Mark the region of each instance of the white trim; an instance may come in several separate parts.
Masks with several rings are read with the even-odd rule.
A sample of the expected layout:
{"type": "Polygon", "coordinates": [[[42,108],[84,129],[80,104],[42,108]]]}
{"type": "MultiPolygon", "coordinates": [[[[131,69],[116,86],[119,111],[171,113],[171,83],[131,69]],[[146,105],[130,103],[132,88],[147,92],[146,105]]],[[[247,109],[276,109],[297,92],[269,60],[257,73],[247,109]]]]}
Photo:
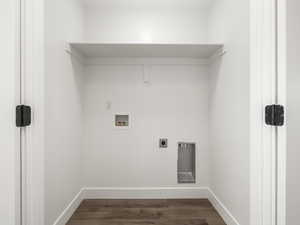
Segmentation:
{"type": "Polygon", "coordinates": [[[44,1],[38,0],[21,0],[22,6],[22,53],[21,57],[22,63],[22,78],[23,82],[22,87],[22,104],[26,104],[32,106],[32,123],[30,127],[24,128],[22,132],[23,156],[23,225],[44,225],[44,153],[44,1]]]}
{"type": "MultiPolygon", "coordinates": [[[[21,87],[20,89],[21,81],[21,3],[19,0],[15,0],[11,2],[13,2],[14,12],[13,17],[14,15],[15,31],[15,71],[15,105],[21,104],[21,87]]],[[[21,191],[22,187],[21,180],[22,173],[21,172],[21,134],[20,129],[15,129],[15,146],[14,150],[15,156],[14,164],[15,174],[15,188],[14,186],[15,192],[15,198],[14,205],[15,209],[14,220],[15,218],[14,225],[21,225],[22,208],[21,201],[22,196],[21,191]]]]}
{"type": "MultiPolygon", "coordinates": [[[[285,107],[287,110],[287,92],[286,88],[287,78],[287,0],[277,0],[277,26],[278,48],[277,60],[278,72],[277,79],[278,89],[277,98],[278,104],[286,106],[285,107]]],[[[287,128],[285,124],[284,126],[277,129],[277,135],[278,140],[277,145],[277,182],[278,186],[277,191],[277,225],[286,225],[286,168],[287,146],[287,128]]]]}
{"type": "Polygon", "coordinates": [[[10,121],[10,125],[6,127],[7,131],[12,137],[13,142],[6,145],[2,145],[2,152],[9,161],[10,167],[7,167],[8,171],[1,171],[7,175],[2,177],[5,184],[5,190],[6,192],[6,184],[11,189],[8,194],[1,189],[2,196],[9,195],[9,201],[4,200],[6,209],[4,210],[0,209],[2,215],[8,217],[4,219],[12,225],[21,225],[21,150],[21,141],[20,143],[21,134],[20,129],[15,128],[15,107],[20,104],[21,100],[20,97],[21,71],[20,58],[21,54],[20,49],[20,43],[21,13],[20,9],[21,5],[19,0],[11,0],[7,5],[8,15],[1,18],[2,19],[1,23],[6,23],[10,25],[9,31],[5,27],[5,32],[9,32],[5,35],[3,44],[10,46],[2,52],[1,58],[3,58],[7,55],[7,59],[5,63],[9,63],[7,70],[5,66],[1,70],[3,78],[1,81],[4,82],[4,77],[10,77],[6,80],[10,83],[6,86],[11,88],[7,94],[6,98],[11,101],[8,108],[3,111],[10,110],[10,116],[4,114],[5,118],[10,121]],[[11,50],[12,52],[7,53],[6,50],[11,50]]]}
{"type": "Polygon", "coordinates": [[[251,63],[250,88],[250,225],[271,225],[276,224],[276,132],[276,128],[265,125],[264,116],[264,106],[276,103],[276,1],[272,0],[250,0],[250,19],[251,23],[250,40],[251,63]]]}
{"type": "Polygon", "coordinates": [[[79,192],[70,203],[64,210],[54,223],[53,225],[65,225],[69,220],[81,203],[83,199],[82,196],[83,196],[83,192],[81,189],[79,192]]]}
{"type": "Polygon", "coordinates": [[[133,187],[122,187],[118,188],[114,187],[86,187],[82,189],[83,193],[83,199],[175,199],[186,199],[195,198],[199,199],[200,198],[208,199],[210,195],[209,189],[206,187],[139,187],[141,188],[133,187]]]}
{"type": "Polygon", "coordinates": [[[228,209],[220,200],[211,189],[209,189],[210,195],[209,200],[220,215],[223,219],[227,225],[240,225],[240,224],[237,220],[231,213],[228,209]]]}

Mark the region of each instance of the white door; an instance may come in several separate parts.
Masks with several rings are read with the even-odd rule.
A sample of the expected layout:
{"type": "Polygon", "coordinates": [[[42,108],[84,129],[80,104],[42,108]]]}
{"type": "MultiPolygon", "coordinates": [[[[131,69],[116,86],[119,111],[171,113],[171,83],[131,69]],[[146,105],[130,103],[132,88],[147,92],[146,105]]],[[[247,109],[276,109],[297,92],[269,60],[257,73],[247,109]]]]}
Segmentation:
{"type": "Polygon", "coordinates": [[[287,161],[286,167],[287,171],[286,182],[286,225],[290,225],[299,224],[300,207],[300,177],[299,173],[300,169],[300,58],[299,54],[300,50],[300,1],[292,0],[287,2],[287,41],[286,39],[287,47],[287,86],[286,96],[287,102],[287,124],[286,128],[287,146],[287,161]]]}
{"type": "Polygon", "coordinates": [[[285,126],[278,130],[278,216],[278,225],[290,225],[299,224],[300,204],[300,194],[299,196],[300,184],[299,174],[300,168],[300,152],[299,148],[300,144],[300,64],[299,56],[300,46],[300,13],[300,1],[286,0],[278,0],[278,73],[278,99],[281,104],[285,105],[286,111],[286,122],[285,126]]]}
{"type": "Polygon", "coordinates": [[[19,41],[18,34],[18,17],[18,1],[12,0],[8,1],[0,1],[0,25],[1,29],[0,40],[0,118],[0,192],[0,224],[11,225],[18,225],[20,217],[20,201],[19,203],[20,190],[19,186],[20,178],[19,154],[20,150],[19,135],[20,130],[15,127],[15,107],[19,99],[19,62],[18,45],[19,41]]]}

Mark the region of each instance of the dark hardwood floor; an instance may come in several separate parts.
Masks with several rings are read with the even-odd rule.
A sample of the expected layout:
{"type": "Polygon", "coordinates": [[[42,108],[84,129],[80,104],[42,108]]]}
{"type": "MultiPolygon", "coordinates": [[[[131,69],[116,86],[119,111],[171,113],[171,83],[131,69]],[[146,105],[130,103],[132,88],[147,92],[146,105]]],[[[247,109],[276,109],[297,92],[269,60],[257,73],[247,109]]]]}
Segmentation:
{"type": "Polygon", "coordinates": [[[186,200],[84,200],[66,225],[226,225],[208,200],[202,199],[188,199],[186,200]]]}

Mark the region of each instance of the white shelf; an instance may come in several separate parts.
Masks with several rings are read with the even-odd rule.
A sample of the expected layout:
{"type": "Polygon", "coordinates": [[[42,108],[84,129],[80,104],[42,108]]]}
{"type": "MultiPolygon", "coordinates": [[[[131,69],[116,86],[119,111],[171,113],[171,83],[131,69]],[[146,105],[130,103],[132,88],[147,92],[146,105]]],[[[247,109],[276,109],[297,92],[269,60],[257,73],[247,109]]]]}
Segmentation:
{"type": "Polygon", "coordinates": [[[134,43],[94,43],[74,42],[69,43],[70,51],[75,50],[81,54],[86,57],[125,57],[159,57],[192,58],[209,58],[213,56],[220,51],[220,54],[223,54],[223,44],[213,44],[209,43],[197,44],[178,44],[148,43],[146,44],[142,43],[138,44],[134,43]]]}

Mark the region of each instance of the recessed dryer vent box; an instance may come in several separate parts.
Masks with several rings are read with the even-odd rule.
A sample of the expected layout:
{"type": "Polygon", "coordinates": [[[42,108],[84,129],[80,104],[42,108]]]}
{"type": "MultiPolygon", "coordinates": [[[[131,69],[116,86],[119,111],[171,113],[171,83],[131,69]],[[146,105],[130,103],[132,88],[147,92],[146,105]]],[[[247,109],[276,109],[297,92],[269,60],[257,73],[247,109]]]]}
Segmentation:
{"type": "Polygon", "coordinates": [[[179,143],[178,144],[178,175],[177,173],[178,179],[178,183],[196,183],[196,165],[195,161],[196,157],[196,144],[194,143],[187,143],[181,142],[179,143]]]}
{"type": "Polygon", "coordinates": [[[116,114],[115,117],[115,126],[118,127],[129,127],[129,114],[116,114]]]}

